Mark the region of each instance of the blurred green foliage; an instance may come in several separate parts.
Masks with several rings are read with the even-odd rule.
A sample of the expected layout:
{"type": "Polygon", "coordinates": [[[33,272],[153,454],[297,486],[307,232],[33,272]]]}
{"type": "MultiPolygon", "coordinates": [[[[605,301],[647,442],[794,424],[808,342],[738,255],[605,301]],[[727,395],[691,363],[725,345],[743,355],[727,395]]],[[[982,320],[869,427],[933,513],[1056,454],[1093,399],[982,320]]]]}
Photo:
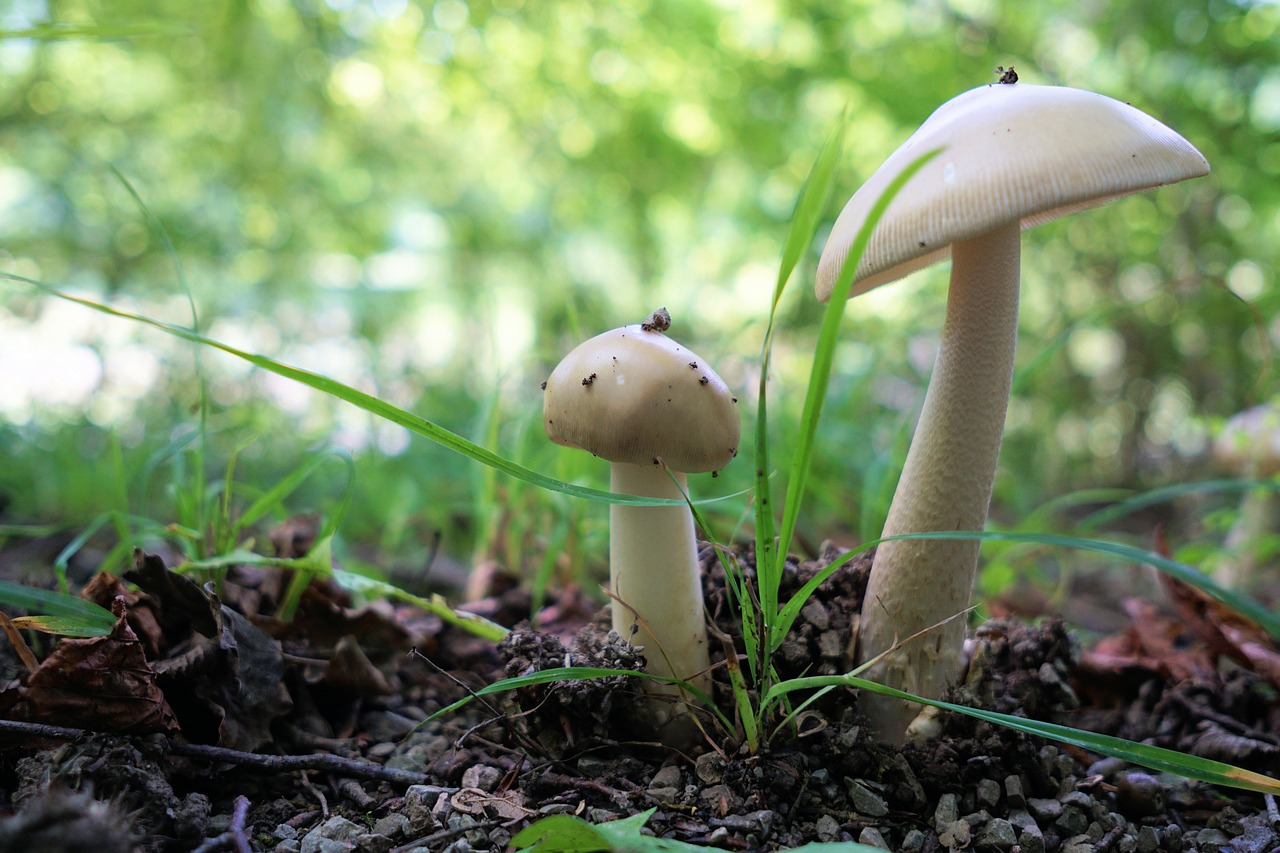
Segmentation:
{"type": "MultiPolygon", "coordinates": [[[[604,482],[603,466],[540,441],[538,382],[578,339],[669,306],[675,335],[712,360],[734,388],[751,389],[780,245],[800,184],[830,127],[847,105],[853,120],[838,185],[846,196],[939,104],[1012,63],[1025,82],[1074,85],[1128,101],[1180,131],[1207,155],[1214,174],[1044,226],[1025,240],[1022,343],[993,518],[1009,522],[1071,487],[1160,484],[1196,474],[1206,432],[1217,419],[1274,394],[1275,275],[1280,229],[1280,5],[1258,2],[930,0],[474,0],[11,0],[0,11],[0,268],[85,292],[171,322],[192,322],[176,269],[190,282],[204,333],[367,389],[556,476],[604,482]],[[112,170],[126,177],[173,242],[172,252],[112,170]]],[[[5,283],[0,308],[0,487],[17,517],[57,518],[121,507],[159,514],[182,469],[155,459],[197,423],[198,385],[190,346],[94,317],[5,283]]],[[[419,556],[442,531],[447,551],[518,561],[536,552],[568,512],[584,523],[570,541],[602,554],[601,515],[519,488],[346,408],[206,353],[212,470],[239,444],[247,492],[266,489],[311,449],[339,446],[357,454],[356,492],[343,533],[348,539],[419,556]]],[[[817,459],[814,496],[800,531],[804,539],[875,535],[930,369],[947,271],[938,268],[851,303],[817,459]]],[[[775,365],[777,464],[784,471],[817,322],[809,257],[784,305],[775,365]]],[[[298,509],[337,505],[341,478],[308,483],[298,509]]],[[[695,486],[727,494],[750,484],[748,463],[695,486]]],[[[741,500],[716,506],[727,535],[743,510],[741,500]]]]}

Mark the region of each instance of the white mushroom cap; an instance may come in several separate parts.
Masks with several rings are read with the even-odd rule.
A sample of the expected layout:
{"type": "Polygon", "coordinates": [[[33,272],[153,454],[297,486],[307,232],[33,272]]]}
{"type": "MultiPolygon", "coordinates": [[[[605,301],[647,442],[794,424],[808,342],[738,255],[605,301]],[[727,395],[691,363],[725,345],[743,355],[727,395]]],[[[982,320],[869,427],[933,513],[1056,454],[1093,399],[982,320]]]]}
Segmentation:
{"type": "Polygon", "coordinates": [[[1015,221],[1024,229],[1140,191],[1209,173],[1208,162],[1189,142],[1159,121],[1126,104],[1098,94],[1072,88],[1021,84],[992,84],[965,92],[939,107],[852,197],[838,218],[823,253],[817,275],[817,297],[827,301],[851,246],[868,213],[888,184],[919,156],[938,147],[946,149],[911,178],[887,209],[860,262],[851,296],[860,294],[948,257],[952,243],[968,240],[1015,221]]]}
{"type": "Polygon", "coordinates": [[[1220,467],[1240,475],[1263,477],[1270,477],[1280,472],[1280,408],[1272,404],[1263,404],[1238,413],[1227,421],[1212,447],[1212,457],[1220,467]]]}
{"type": "Polygon", "coordinates": [[[735,399],[724,382],[700,357],[656,330],[644,330],[641,325],[631,325],[603,333],[579,345],[564,358],[545,383],[544,424],[548,437],[556,443],[586,450],[611,462],[646,466],[662,462],[675,471],[694,473],[719,470],[736,455],[740,436],[740,421],[735,399]]]}

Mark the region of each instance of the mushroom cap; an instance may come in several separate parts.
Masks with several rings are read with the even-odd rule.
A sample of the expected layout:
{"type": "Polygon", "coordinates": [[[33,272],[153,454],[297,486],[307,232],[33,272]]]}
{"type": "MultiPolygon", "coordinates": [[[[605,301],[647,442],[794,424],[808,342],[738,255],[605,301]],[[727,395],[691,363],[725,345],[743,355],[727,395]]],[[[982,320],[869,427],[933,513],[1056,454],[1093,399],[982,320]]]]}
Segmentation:
{"type": "Polygon", "coordinates": [[[1228,420],[1212,445],[1211,454],[1214,461],[1223,469],[1244,476],[1271,477],[1280,472],[1280,408],[1273,404],[1263,404],[1238,413],[1228,420]]]}
{"type": "Polygon", "coordinates": [[[920,155],[937,148],[945,149],[912,177],[886,209],[859,264],[851,296],[858,295],[948,257],[951,246],[1017,220],[1024,229],[1137,192],[1209,173],[1208,162],[1188,141],[1162,123],[1131,106],[1102,95],[1073,88],[1019,84],[989,84],[961,94],[939,107],[851,198],[836,221],[819,263],[816,288],[819,300],[827,301],[851,246],[870,211],[889,183],[920,155]]]}
{"type": "Polygon", "coordinates": [[[719,470],[736,455],[740,436],[740,421],[735,399],[724,382],[700,357],[656,330],[643,330],[640,324],[607,331],[579,345],[562,360],[545,384],[544,424],[548,437],[555,443],[583,449],[611,462],[644,465],[662,462],[675,471],[694,473],[719,470]]]}

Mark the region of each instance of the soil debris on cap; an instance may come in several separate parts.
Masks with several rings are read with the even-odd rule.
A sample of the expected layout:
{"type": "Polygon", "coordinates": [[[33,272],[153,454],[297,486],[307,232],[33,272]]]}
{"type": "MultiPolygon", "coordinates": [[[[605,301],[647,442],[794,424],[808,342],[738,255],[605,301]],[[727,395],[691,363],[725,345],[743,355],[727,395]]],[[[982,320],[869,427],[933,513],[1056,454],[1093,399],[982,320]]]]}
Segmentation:
{"type": "Polygon", "coordinates": [[[655,310],[641,325],[642,331],[650,331],[665,332],[671,327],[671,316],[665,307],[655,310]]]}

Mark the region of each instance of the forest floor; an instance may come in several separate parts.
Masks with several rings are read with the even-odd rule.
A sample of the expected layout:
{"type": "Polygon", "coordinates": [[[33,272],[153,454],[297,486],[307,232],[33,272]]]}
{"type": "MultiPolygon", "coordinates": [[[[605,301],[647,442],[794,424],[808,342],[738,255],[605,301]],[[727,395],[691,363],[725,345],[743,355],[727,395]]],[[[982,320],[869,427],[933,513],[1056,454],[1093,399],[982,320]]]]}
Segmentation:
{"type": "MultiPolygon", "coordinates": [[[[941,714],[939,737],[893,751],[873,741],[858,716],[856,690],[829,692],[755,755],[707,722],[706,738],[682,752],[639,738],[646,709],[635,677],[563,682],[478,698],[437,720],[430,715],[500,678],[566,665],[636,668],[641,661],[630,647],[603,632],[597,606],[578,590],[562,590],[538,615],[539,632],[521,626],[497,647],[412,607],[380,603],[356,609],[337,587],[313,582],[291,623],[271,619],[285,578],[249,567],[231,570],[219,599],[166,568],[163,557],[138,553],[127,580],[94,576],[85,593],[119,617],[111,636],[39,647],[34,672],[6,644],[0,662],[7,685],[0,694],[0,851],[267,851],[308,853],[506,850],[519,830],[547,816],[573,815],[595,824],[633,816],[617,849],[668,850],[651,837],[726,850],[782,850],[816,842],[852,841],[898,851],[1275,853],[1280,847],[1280,812],[1261,795],[1189,782],[952,714],[941,714]]],[[[1166,582],[1164,602],[1113,598],[1114,630],[1085,644],[1058,619],[996,616],[978,628],[969,646],[967,675],[950,699],[1166,747],[1272,774],[1280,767],[1280,656],[1268,639],[1176,582],[1166,582]]],[[[779,677],[841,673],[871,562],[863,557],[834,572],[805,607],[777,661],[779,677]]],[[[467,608],[503,625],[523,626],[531,615],[529,591],[497,572],[484,599],[467,608]]],[[[704,550],[706,601],[719,630],[740,643],[718,565],[704,550]]],[[[782,600],[838,554],[828,545],[819,560],[790,565],[782,600]]],[[[282,527],[272,538],[286,557],[311,547],[306,525],[282,527]]],[[[15,580],[37,555],[30,550],[0,552],[0,575],[15,580]]],[[[597,849],[552,833],[541,851],[597,849]]],[[[724,666],[717,668],[717,699],[731,709],[724,666]]],[[[750,573],[751,553],[738,555],[750,573]]]]}

